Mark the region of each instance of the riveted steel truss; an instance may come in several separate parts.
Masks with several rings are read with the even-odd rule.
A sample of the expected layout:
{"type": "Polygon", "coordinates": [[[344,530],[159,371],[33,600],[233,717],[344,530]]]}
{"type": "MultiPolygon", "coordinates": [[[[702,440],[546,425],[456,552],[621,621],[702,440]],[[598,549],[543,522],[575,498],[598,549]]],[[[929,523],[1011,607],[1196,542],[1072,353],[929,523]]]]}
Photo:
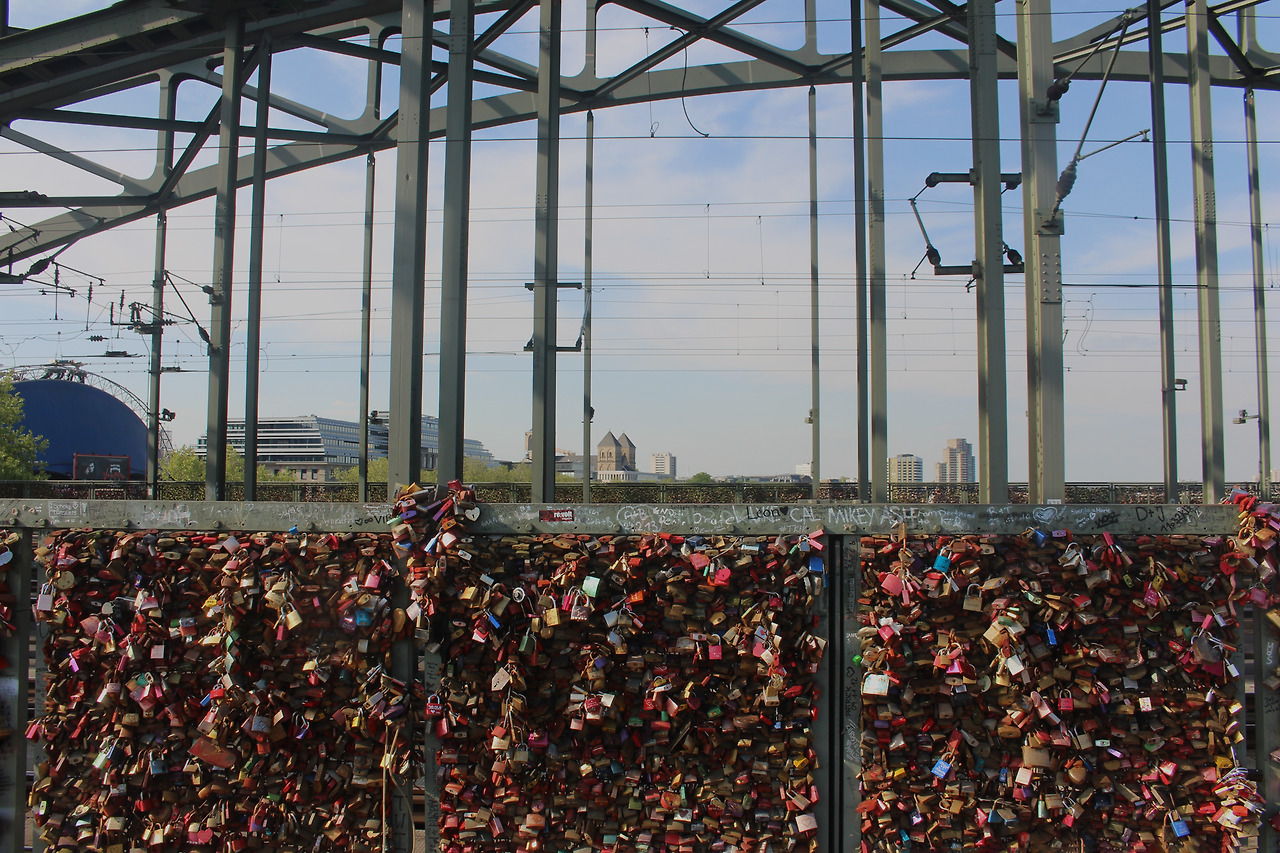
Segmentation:
{"type": "MultiPolygon", "coordinates": [[[[854,49],[834,54],[819,50],[815,4],[808,4],[804,44],[787,48],[747,33],[740,20],[765,0],[736,0],[708,17],[660,0],[610,0],[652,25],[675,31],[674,37],[616,74],[600,76],[594,60],[570,77],[509,52],[503,37],[517,25],[540,27],[544,59],[560,40],[559,15],[531,0],[467,0],[477,26],[465,51],[454,28],[437,28],[452,16],[448,1],[406,3],[399,0],[134,0],[40,29],[0,37],[0,136],[121,188],[118,194],[55,196],[20,187],[0,194],[0,208],[65,208],[22,232],[0,236],[0,256],[12,263],[41,256],[94,234],[243,186],[399,146],[402,172],[414,145],[449,133],[449,119],[470,114],[469,131],[538,119],[541,186],[554,184],[559,116],[621,105],[705,94],[841,84],[879,87],[881,81],[963,79],[979,68],[986,82],[973,88],[975,126],[996,127],[995,79],[1019,79],[1028,256],[1030,466],[1033,500],[1061,500],[1063,473],[1059,226],[1048,210],[1057,165],[1051,155],[1056,108],[1040,89],[1066,68],[1082,79],[1099,79],[1115,54],[1109,79],[1188,84],[1194,114],[1207,118],[1211,88],[1273,89],[1280,85],[1280,58],[1259,46],[1252,16],[1263,0],[1156,0],[1118,20],[1053,39],[1048,31],[1052,0],[1015,0],[1020,25],[1015,42],[996,33],[989,22],[994,0],[856,0],[854,23],[854,49]],[[304,103],[247,84],[268,43],[272,57],[296,51],[327,52],[365,61],[371,82],[388,66],[415,65],[422,85],[401,86],[399,108],[384,116],[373,84],[360,116],[343,120],[318,96],[304,103]],[[158,158],[149,174],[127,174],[41,137],[51,123],[138,129],[156,133],[158,158]],[[153,116],[111,112],[94,99],[157,83],[162,96],[153,116]],[[268,100],[272,113],[300,120],[304,127],[242,125],[232,105],[238,99],[268,100]],[[447,90],[467,93],[471,81],[499,91],[472,99],[468,110],[430,105],[429,97],[443,87],[451,72],[470,75],[447,90]],[[173,105],[189,88],[223,90],[222,102],[201,119],[176,119],[173,105]],[[712,43],[740,57],[681,69],[660,66],[697,42],[712,43]],[[266,140],[265,150],[196,168],[197,156],[221,138],[221,152],[256,134],[266,140]],[[420,46],[395,50],[393,36],[404,34],[410,7],[426,18],[420,46]],[[1169,36],[1186,31],[1188,47],[1148,56],[1149,35],[1169,36]],[[187,138],[184,148],[165,144],[175,133],[187,138]],[[940,34],[955,45],[934,47],[940,34]]],[[[1003,300],[988,298],[980,315],[979,339],[1001,345],[985,354],[981,466],[992,503],[1006,500],[1005,382],[996,375],[1005,334],[1003,300]]],[[[867,275],[870,340],[859,345],[859,373],[875,392],[860,410],[859,462],[875,473],[884,470],[886,409],[882,322],[884,278],[867,275]]],[[[409,477],[416,464],[416,426],[420,405],[421,322],[404,321],[393,330],[393,364],[403,362],[399,385],[410,389],[392,426],[393,477],[409,477]]],[[[1206,334],[1202,372],[1206,496],[1222,493],[1220,386],[1214,335],[1206,334]]],[[[1201,204],[1197,229],[1203,326],[1217,316],[1212,205],[1201,204]]],[[[393,293],[420,314],[424,246],[420,240],[396,245],[393,293]]],[[[452,408],[461,413],[465,313],[454,311],[450,350],[440,353],[452,408]]],[[[210,354],[211,437],[225,418],[228,347],[216,340],[210,354]]],[[[1207,121],[1199,122],[1195,179],[1202,199],[1212,198],[1212,141],[1207,121]]],[[[396,202],[397,231],[408,241],[427,204],[423,193],[405,193],[396,202]]],[[[552,415],[535,419],[535,482],[549,479],[552,415]]],[[[992,209],[978,221],[975,242],[984,258],[999,249],[992,209]]],[[[210,497],[222,496],[222,443],[210,440],[210,497]]],[[[215,283],[211,313],[221,317],[232,298],[229,283],[215,283]]],[[[541,358],[535,388],[554,388],[554,357],[541,358]]],[[[461,417],[442,420],[442,447],[458,439],[461,417]]],[[[554,257],[542,260],[542,289],[554,293],[554,257]]],[[[596,45],[595,15],[606,2],[588,3],[588,45],[596,45]]],[[[856,191],[875,219],[877,186],[856,191]]],[[[448,217],[468,217],[466,200],[454,195],[448,217]]],[[[858,136],[875,165],[881,140],[858,136]]],[[[854,98],[860,110],[879,104],[879,94],[854,98]]],[[[414,186],[424,186],[425,156],[414,167],[414,186]]],[[[445,171],[467,169],[466,157],[453,156],[445,171]]],[[[554,252],[553,231],[538,250],[554,252]]],[[[214,267],[229,267],[226,245],[214,267]]],[[[1166,420],[1171,419],[1172,395],[1166,392],[1166,420]]]]}

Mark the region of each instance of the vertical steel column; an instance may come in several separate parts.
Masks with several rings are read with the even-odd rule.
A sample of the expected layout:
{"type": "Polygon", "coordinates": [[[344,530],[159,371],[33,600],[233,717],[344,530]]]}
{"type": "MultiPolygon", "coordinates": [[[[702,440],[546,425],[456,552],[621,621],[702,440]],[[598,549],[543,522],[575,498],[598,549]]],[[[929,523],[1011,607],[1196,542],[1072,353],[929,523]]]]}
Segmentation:
{"type": "Polygon", "coordinates": [[[558,288],[558,212],[561,22],[561,0],[540,0],[540,39],[537,102],[537,165],[535,223],[532,436],[532,503],[550,503],[555,501],[555,463],[557,312],[558,288]]]}
{"type": "Polygon", "coordinates": [[[859,604],[862,582],[860,556],[860,537],[846,536],[839,550],[839,571],[832,579],[840,599],[840,624],[829,653],[833,660],[839,662],[842,678],[838,718],[841,736],[839,750],[841,758],[840,819],[842,832],[840,837],[848,839],[840,851],[855,851],[860,849],[862,816],[859,812],[862,767],[862,704],[861,689],[863,674],[861,655],[859,604]]]}
{"type": "Polygon", "coordinates": [[[214,225],[214,257],[210,297],[210,325],[206,463],[206,500],[222,500],[226,498],[227,429],[230,365],[231,312],[240,113],[240,99],[242,86],[243,20],[234,12],[227,17],[223,63],[218,173],[214,225]]]}
{"type": "Polygon", "coordinates": [[[974,186],[976,255],[975,269],[977,313],[978,383],[979,502],[985,503],[1008,503],[1007,416],[1007,392],[1002,221],[995,0],[973,0],[967,5],[974,167],[971,175],[974,186]]]}
{"type": "Polygon", "coordinates": [[[856,309],[857,420],[858,499],[866,502],[870,497],[869,463],[868,374],[867,307],[868,297],[867,197],[865,107],[866,58],[863,43],[861,0],[850,0],[851,60],[851,74],[853,109],[853,167],[855,214],[856,309]]]}
{"type": "Polygon", "coordinates": [[[1057,172],[1056,125],[1059,120],[1058,105],[1045,96],[1054,79],[1051,0],[1018,0],[1018,67],[1020,88],[1027,327],[1029,488],[1029,503],[1063,502],[1065,495],[1065,446],[1063,372],[1061,237],[1063,231],[1061,213],[1054,215],[1057,172]]]}
{"type": "MultiPolygon", "coordinates": [[[[818,240],[818,199],[817,128],[816,87],[811,85],[808,94],[809,142],[808,150],[809,172],[809,222],[811,329],[811,404],[810,415],[812,447],[811,452],[811,498],[817,500],[820,496],[820,378],[819,273],[818,240]]],[[[807,16],[812,17],[812,0],[806,4],[807,16]]]]}
{"type": "Polygon", "coordinates": [[[871,499],[878,503],[887,502],[887,325],[885,185],[881,23],[879,0],[868,0],[866,8],[867,157],[870,204],[870,261],[869,290],[870,354],[870,461],[871,499]]]}
{"type": "Polygon", "coordinates": [[[442,264],[440,367],[439,374],[439,424],[438,483],[462,478],[465,396],[465,375],[469,230],[469,196],[471,177],[474,0],[455,0],[450,4],[449,57],[448,64],[442,264]]]}
{"type": "Polygon", "coordinates": [[[428,140],[430,110],[431,10],[427,0],[405,0],[402,15],[402,46],[397,134],[397,161],[392,282],[392,320],[388,457],[388,498],[393,498],[395,485],[414,483],[421,469],[421,441],[426,243],[428,140]]]}
{"type": "Polygon", "coordinates": [[[5,578],[17,599],[12,608],[14,629],[11,635],[0,640],[0,655],[11,665],[0,673],[0,725],[12,732],[0,747],[0,853],[20,853],[24,850],[27,819],[26,740],[30,662],[29,648],[32,631],[32,618],[30,594],[33,574],[33,560],[31,530],[19,530],[21,539],[10,547],[13,553],[5,578]]]}
{"type": "MultiPolygon", "coordinates": [[[[152,320],[150,332],[149,383],[149,415],[147,445],[147,474],[149,497],[153,500],[159,500],[161,411],[160,404],[160,381],[162,373],[163,308],[164,304],[165,268],[167,236],[167,211],[162,209],[157,212],[153,283],[152,320]]],[[[171,155],[172,147],[171,142],[165,151],[171,155]]],[[[173,134],[165,133],[171,141],[173,134]]]]}
{"type": "Polygon", "coordinates": [[[1252,247],[1258,401],[1260,492],[1263,500],[1270,500],[1270,438],[1269,415],[1269,380],[1265,310],[1265,278],[1260,176],[1254,88],[1250,87],[1245,91],[1245,104],[1252,247]]]}
{"type": "Polygon", "coordinates": [[[1209,12],[1206,0],[1186,0],[1186,25],[1188,44],[1188,89],[1190,94],[1193,179],[1195,202],[1195,233],[1197,272],[1201,405],[1203,503],[1216,505],[1225,495],[1225,488],[1220,319],[1216,224],[1216,211],[1209,60],[1210,39],[1208,30],[1209,12]]]}
{"type": "MultiPolygon", "coordinates": [[[[150,333],[149,388],[148,402],[149,410],[147,460],[147,474],[149,497],[153,500],[159,500],[161,433],[161,389],[164,316],[164,297],[167,238],[167,211],[162,208],[157,211],[153,285],[152,320],[150,333]]],[[[160,85],[161,108],[167,120],[173,122],[176,110],[176,84],[171,75],[164,75],[160,85]]],[[[172,168],[174,144],[173,130],[160,131],[159,172],[167,178],[172,168]]]]}
{"type": "MultiPolygon", "coordinates": [[[[423,778],[424,844],[420,849],[416,844],[413,849],[434,853],[440,850],[440,781],[437,777],[438,767],[436,761],[441,740],[435,735],[433,724],[424,724],[422,740],[424,747],[423,778]]],[[[422,684],[427,695],[434,693],[440,688],[443,664],[438,644],[429,642],[430,630],[418,629],[422,647],[422,684]]]]}
{"type": "MultiPolygon", "coordinates": [[[[366,163],[365,206],[361,311],[361,358],[360,362],[359,419],[360,450],[358,460],[358,502],[368,502],[368,466],[369,438],[372,282],[374,224],[374,206],[376,165],[375,154],[371,149],[367,155],[366,163]]],[[[388,495],[389,500],[395,496],[388,495]]]]}
{"type": "Polygon", "coordinates": [[[261,321],[263,235],[265,215],[265,201],[267,138],[271,76],[271,42],[268,34],[260,44],[261,56],[258,71],[251,206],[251,222],[248,293],[247,300],[247,323],[244,477],[244,501],[256,501],[257,471],[257,442],[261,321]]]}
{"type": "MultiPolygon", "coordinates": [[[[593,416],[593,408],[591,404],[591,340],[593,249],[593,190],[594,168],[594,112],[588,109],[586,120],[585,164],[584,279],[584,295],[583,350],[584,357],[583,380],[583,449],[582,453],[583,477],[583,503],[591,503],[591,428],[593,416]]],[[[594,33],[594,21],[588,28],[589,33],[594,33]]],[[[594,61],[593,50],[589,61],[594,61]]],[[[588,35],[593,43],[595,37],[588,35]]],[[[589,4],[589,8],[594,9],[594,4],[589,4]]]]}
{"type": "MultiPolygon", "coordinates": [[[[411,853],[415,852],[413,816],[413,790],[417,769],[411,761],[407,769],[395,768],[389,770],[391,789],[389,814],[384,811],[383,818],[388,830],[383,840],[382,853],[411,853]]],[[[424,797],[429,803],[434,801],[436,826],[426,826],[428,839],[435,833],[438,842],[438,791],[432,758],[438,745],[431,737],[430,726],[423,725],[424,732],[416,732],[412,715],[406,715],[396,720],[395,732],[398,737],[410,743],[419,736],[428,762],[424,770],[424,797]]],[[[391,677],[411,687],[419,678],[418,666],[425,666],[425,660],[420,664],[418,656],[418,646],[412,636],[395,640],[390,649],[388,663],[391,677]]],[[[390,606],[397,609],[405,608],[410,604],[408,587],[401,583],[392,592],[390,606]]],[[[429,807],[425,810],[430,821],[433,809],[429,807]]],[[[438,843],[426,850],[438,850],[438,843]]]]}
{"type": "Polygon", "coordinates": [[[1163,449],[1166,504],[1179,502],[1177,443],[1174,329],[1170,224],[1163,56],[1160,0],[1147,0],[1153,154],[1157,248],[1157,267],[1159,282],[1159,310],[1163,428],[1163,449]]]}
{"type": "MultiPolygon", "coordinates": [[[[591,503],[592,464],[591,429],[594,412],[591,401],[592,288],[593,278],[594,119],[594,112],[588,109],[586,120],[584,254],[584,301],[583,342],[584,366],[583,430],[583,503],[591,503]]],[[[597,0],[587,0],[586,48],[584,73],[595,79],[597,71],[596,59],[598,6],[597,0]]]]}
{"type": "MultiPolygon", "coordinates": [[[[360,453],[358,459],[358,501],[368,502],[368,467],[370,395],[371,323],[374,236],[374,213],[376,162],[375,152],[371,150],[367,153],[364,204],[364,231],[361,310],[361,346],[359,408],[360,453]]],[[[380,118],[381,81],[381,62],[371,62],[367,79],[367,103],[371,105],[374,119],[380,118]]],[[[381,46],[378,34],[370,33],[370,48],[381,46]]]]}
{"type": "MultiPolygon", "coordinates": [[[[391,386],[388,449],[388,500],[394,499],[395,485],[415,482],[422,467],[421,448],[426,245],[427,176],[430,105],[430,82],[432,21],[429,0],[404,0],[402,12],[402,40],[397,137],[395,216],[393,231],[391,386]]],[[[412,797],[413,769],[397,782],[391,803],[390,826],[390,849],[395,853],[409,853],[413,850],[412,797]]],[[[429,727],[424,727],[422,746],[427,760],[424,770],[428,841],[438,840],[438,824],[432,825],[432,815],[438,822],[438,793],[431,758],[435,750],[429,727]]],[[[410,684],[415,678],[416,642],[402,639],[392,646],[390,663],[393,676],[410,684]]],[[[407,590],[400,589],[391,604],[398,607],[407,606],[407,590]]],[[[407,722],[402,736],[412,739],[418,735],[407,722]]]]}

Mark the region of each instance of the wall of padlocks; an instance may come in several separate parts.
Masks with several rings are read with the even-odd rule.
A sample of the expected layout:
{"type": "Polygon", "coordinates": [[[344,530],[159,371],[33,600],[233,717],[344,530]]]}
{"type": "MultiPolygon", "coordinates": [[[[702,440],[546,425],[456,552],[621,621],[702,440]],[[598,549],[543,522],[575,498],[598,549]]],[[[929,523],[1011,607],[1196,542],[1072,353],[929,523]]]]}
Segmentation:
{"type": "Polygon", "coordinates": [[[393,638],[407,630],[405,612],[390,609],[386,595],[395,577],[389,536],[259,534],[173,535],[100,531],[63,531],[44,538],[35,551],[46,577],[34,606],[36,619],[50,628],[43,647],[48,669],[45,714],[32,722],[25,735],[46,744],[47,760],[38,765],[29,805],[45,842],[57,850],[238,849],[266,840],[270,849],[380,849],[387,770],[408,775],[413,741],[398,734],[413,706],[406,685],[390,678],[381,664],[393,638]]]}
{"type": "MultiPolygon", "coordinates": [[[[780,534],[625,532],[485,533],[484,508],[457,487],[445,500],[407,491],[394,506],[386,532],[203,533],[81,528],[42,534],[35,544],[41,584],[32,608],[46,633],[47,702],[25,735],[46,747],[29,800],[39,836],[55,850],[384,850],[390,795],[427,772],[429,836],[450,853],[514,850],[722,853],[846,848],[859,829],[867,850],[1226,850],[1263,815],[1256,784],[1236,764],[1241,718],[1233,657],[1245,608],[1258,608],[1280,623],[1273,548],[1279,520],[1265,507],[1244,506],[1237,537],[1081,535],[1045,527],[1017,535],[897,535],[836,538],[806,516],[780,534]],[[391,678],[388,654],[397,640],[414,641],[430,662],[427,689],[391,678]],[[861,595],[846,596],[828,577],[840,571],[861,563],[861,595]],[[841,660],[837,627],[858,631],[862,656],[841,660]],[[861,790],[835,782],[840,764],[861,769],[861,790]]],[[[1280,673],[1258,668],[1258,689],[1276,691],[1280,673]]]]}
{"type": "MultiPolygon", "coordinates": [[[[1239,620],[1245,607],[1271,605],[1275,569],[1271,560],[1258,561],[1249,539],[1177,536],[1073,537],[1068,531],[1030,531],[1024,536],[867,538],[861,552],[864,582],[863,791],[864,836],[874,849],[895,849],[907,839],[928,849],[962,841],[964,849],[1078,849],[1081,839],[1100,851],[1224,850],[1257,825],[1260,811],[1256,785],[1236,762],[1244,711],[1233,654],[1239,647],[1239,620]]],[[[1265,525],[1257,542],[1271,542],[1275,531],[1265,525]]]]}
{"type": "Polygon", "coordinates": [[[553,537],[475,542],[469,569],[448,579],[462,590],[446,605],[448,655],[439,695],[428,698],[427,711],[443,741],[461,724],[469,735],[438,753],[443,772],[441,832],[448,849],[519,849],[530,838],[558,850],[630,847],[686,851],[772,845],[775,850],[816,850],[814,804],[820,797],[813,773],[820,765],[810,726],[817,713],[816,675],[826,646],[812,608],[824,585],[819,539],[777,537],[748,542],[712,537],[655,535],[635,537],[553,537]]]}

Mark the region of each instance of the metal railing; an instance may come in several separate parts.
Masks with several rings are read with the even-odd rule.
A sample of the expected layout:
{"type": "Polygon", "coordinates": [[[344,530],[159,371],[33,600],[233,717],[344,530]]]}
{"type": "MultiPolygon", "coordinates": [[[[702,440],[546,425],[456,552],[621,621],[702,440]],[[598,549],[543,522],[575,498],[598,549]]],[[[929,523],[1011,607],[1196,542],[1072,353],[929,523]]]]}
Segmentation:
{"type": "MultiPolygon", "coordinates": [[[[650,503],[655,504],[786,504],[810,500],[810,486],[802,483],[747,482],[727,483],[648,482],[644,483],[592,483],[592,502],[606,504],[650,503]]],[[[106,483],[94,481],[43,480],[39,481],[0,481],[0,499],[63,500],[146,500],[150,498],[145,482],[106,483]]],[[[1163,483],[1114,483],[1082,482],[1066,484],[1066,504],[1165,504],[1163,483]]],[[[355,483],[296,483],[258,483],[258,501],[299,503],[356,501],[358,493],[355,483]]],[[[889,503],[908,504],[971,504],[979,501],[977,483],[914,483],[889,485],[889,503]]],[[[489,503],[529,503],[532,495],[529,483],[479,483],[475,486],[479,500],[489,503]]],[[[204,501],[205,485],[201,482],[162,482],[155,501],[204,501]]],[[[857,502],[857,483],[835,482],[821,484],[820,501],[857,502]]],[[[571,482],[556,483],[556,501],[577,504],[581,499],[581,485],[571,482]]],[[[1203,488],[1201,483],[1181,483],[1176,503],[1193,504],[1202,502],[1203,488]]],[[[1029,488],[1023,482],[1009,485],[1008,504],[1026,504],[1029,488]]],[[[369,503],[387,503],[386,483],[369,483],[369,503]]],[[[227,483],[227,500],[243,501],[243,484],[227,483]]],[[[1252,494],[1259,494],[1258,483],[1232,484],[1252,494]]],[[[1280,499],[1280,488],[1273,484],[1268,500],[1280,499]]]]}

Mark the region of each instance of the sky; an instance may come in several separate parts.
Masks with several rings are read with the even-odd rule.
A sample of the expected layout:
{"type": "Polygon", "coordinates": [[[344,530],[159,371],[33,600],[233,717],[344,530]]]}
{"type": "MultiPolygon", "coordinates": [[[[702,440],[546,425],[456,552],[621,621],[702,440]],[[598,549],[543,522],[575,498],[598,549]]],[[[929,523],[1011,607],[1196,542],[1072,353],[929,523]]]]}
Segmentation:
{"type": "MultiPolygon", "coordinates": [[[[656,451],[676,454],[679,474],[788,474],[810,457],[807,91],[796,89],[683,99],[596,111],[595,133],[592,445],[608,431],[630,436],[643,469],[656,451]]],[[[1158,481],[1163,479],[1151,144],[1135,140],[1085,160],[1064,210],[1066,468],[1068,481],[1158,481]]],[[[936,278],[926,266],[911,275],[925,248],[908,203],[931,171],[966,171],[971,165],[968,83],[959,81],[885,83],[890,452],[922,456],[928,478],[949,437],[977,440],[976,299],[960,278],[936,278]]],[[[266,200],[261,415],[358,418],[364,159],[359,158],[270,182],[266,200]]],[[[520,459],[530,422],[532,301],[534,128],[525,124],[477,132],[473,150],[466,431],[501,459],[520,459]]],[[[9,286],[0,326],[0,367],[73,359],[147,398],[147,340],[109,323],[111,303],[150,302],[155,220],[146,220],[80,241],[60,256],[59,283],[77,290],[74,298],[36,285],[9,286]]],[[[818,88],[822,477],[857,477],[855,270],[850,86],[818,88]]],[[[1242,91],[1224,88],[1213,93],[1228,480],[1255,479],[1259,463],[1257,424],[1232,425],[1231,412],[1258,410],[1242,91]]],[[[1188,382],[1178,401],[1180,478],[1200,479],[1199,380],[1187,92],[1173,85],[1167,92],[1175,295],[1176,374],[1188,382]]],[[[352,59],[295,50],[274,60],[274,91],[351,118],[364,106],[364,67],[352,59]]],[[[208,360],[193,324],[169,328],[165,348],[162,404],[178,414],[170,426],[175,445],[194,444],[205,428],[208,360]]],[[[377,155],[371,408],[388,409],[394,151],[377,155]]],[[[207,327],[213,240],[211,199],[171,211],[167,267],[197,319],[207,327]]],[[[18,122],[15,127],[135,176],[151,174],[157,140],[145,132],[18,122]]],[[[560,278],[582,279],[584,116],[562,119],[560,278]]],[[[423,411],[437,412],[443,143],[431,144],[423,411]]],[[[1010,478],[1026,478],[1026,343],[1021,275],[1006,278],[1010,478]]],[[[972,191],[956,184],[921,194],[920,212],[945,264],[966,264],[973,256],[972,191]]],[[[57,194],[115,192],[113,185],[0,139],[5,188],[57,194]]],[[[601,10],[600,72],[622,69],[676,34],[613,5],[601,10]]],[[[1103,94],[1084,152],[1151,127],[1147,86],[1113,80],[1103,94]]],[[[249,195],[239,194],[231,416],[243,416],[249,195]]],[[[582,450],[582,355],[559,355],[557,447],[582,450]]],[[[1264,223],[1277,217],[1272,190],[1280,175],[1280,115],[1273,92],[1258,92],[1264,223]]],[[[768,0],[743,19],[743,32],[798,47],[803,37],[800,4],[768,0]]],[[[1073,153],[1100,84],[1077,80],[1061,104],[1059,167],[1073,153]]],[[[93,0],[55,4],[10,0],[10,24],[27,28],[107,5],[93,0]]],[[[1071,35],[1123,11],[1115,1],[1083,0],[1054,15],[1055,38],[1071,35]]],[[[1016,84],[1000,87],[1003,171],[1019,169],[1016,84]]],[[[821,2],[819,44],[824,51],[848,50],[848,4],[821,2]]],[[[582,67],[584,6],[566,2],[565,69],[582,67]]],[[[494,46],[533,61],[536,11],[494,46]]],[[[154,115],[157,89],[147,87],[103,99],[103,107],[154,115]]],[[[582,292],[561,293],[560,344],[573,344],[582,317],[582,292]]],[[[1280,318],[1274,281],[1280,248],[1268,226],[1265,241],[1270,338],[1280,318]]],[[[179,116],[204,116],[217,94],[195,82],[180,89],[179,116]]],[[[1004,196],[1005,241],[1022,251],[1021,190],[1004,196]]],[[[724,50],[700,43],[686,51],[689,65],[724,59],[724,50]]],[[[1275,2],[1259,7],[1264,43],[1273,43],[1275,2]]],[[[0,210],[8,222],[37,225],[43,210],[0,210]]],[[[1001,33],[1014,38],[1013,3],[997,5],[1001,33]]],[[[1182,31],[1166,37],[1166,51],[1185,49],[1182,31]]],[[[388,69],[386,104],[394,104],[395,69],[388,69]]],[[[698,1],[685,6],[708,16],[720,8],[698,1]]],[[[952,46],[936,35],[920,46],[952,46]]],[[[170,290],[168,308],[184,311],[170,290]]],[[[681,68],[683,52],[663,66],[681,68]]],[[[211,148],[195,165],[215,162],[211,148]]]]}

